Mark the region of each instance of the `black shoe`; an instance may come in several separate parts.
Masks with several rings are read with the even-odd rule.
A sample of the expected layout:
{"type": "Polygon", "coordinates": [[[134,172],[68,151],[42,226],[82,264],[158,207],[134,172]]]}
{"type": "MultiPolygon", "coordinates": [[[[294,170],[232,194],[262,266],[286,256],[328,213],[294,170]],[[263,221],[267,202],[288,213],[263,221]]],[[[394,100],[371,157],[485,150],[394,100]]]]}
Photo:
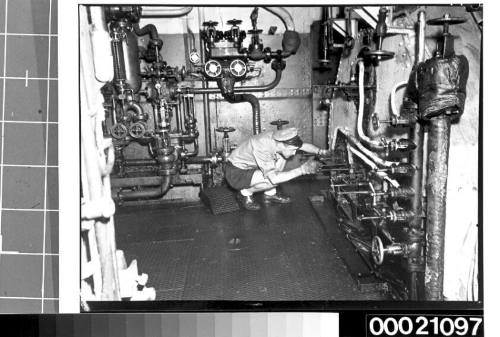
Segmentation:
{"type": "Polygon", "coordinates": [[[255,211],[261,209],[261,206],[254,200],[253,196],[244,196],[240,194],[242,193],[238,193],[238,199],[239,201],[246,210],[255,211]]]}
{"type": "Polygon", "coordinates": [[[274,194],[276,195],[270,195],[264,194],[263,199],[264,203],[268,204],[270,203],[287,204],[292,202],[292,201],[291,197],[278,193],[274,194]]]}

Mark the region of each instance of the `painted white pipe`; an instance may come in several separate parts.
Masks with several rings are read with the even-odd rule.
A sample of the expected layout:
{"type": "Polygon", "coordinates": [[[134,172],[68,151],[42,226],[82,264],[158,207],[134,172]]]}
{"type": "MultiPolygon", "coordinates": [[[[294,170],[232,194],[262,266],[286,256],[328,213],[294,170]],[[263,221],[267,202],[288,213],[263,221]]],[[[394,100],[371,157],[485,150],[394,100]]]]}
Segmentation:
{"type": "Polygon", "coordinates": [[[362,153],[349,144],[348,147],[349,151],[350,151],[360,159],[366,163],[371,169],[376,170],[378,169],[378,167],[375,163],[362,153]]]}
{"type": "Polygon", "coordinates": [[[398,117],[400,116],[400,112],[399,109],[397,109],[395,101],[395,98],[396,92],[399,88],[408,86],[407,85],[407,81],[403,81],[398,83],[392,88],[390,95],[390,102],[392,113],[393,115],[398,117]]]}
{"type": "Polygon", "coordinates": [[[142,6],[141,17],[178,17],[186,15],[191,12],[193,7],[179,7],[157,6],[142,6]]]}
{"type": "Polygon", "coordinates": [[[387,167],[391,167],[399,164],[396,162],[388,161],[381,158],[375,153],[371,151],[362,145],[360,141],[359,141],[352,135],[348,129],[339,127],[335,130],[337,130],[345,135],[351,145],[355,146],[362,152],[377,164],[381,166],[387,167]]]}
{"type": "Polygon", "coordinates": [[[283,7],[263,7],[263,8],[277,16],[281,19],[285,26],[285,29],[291,31],[295,31],[295,27],[293,19],[290,13],[283,7]]]}
{"type": "Polygon", "coordinates": [[[357,126],[357,132],[360,139],[371,147],[375,149],[380,149],[380,150],[384,149],[384,145],[379,141],[375,141],[371,139],[365,135],[363,129],[364,107],[364,99],[365,101],[364,92],[364,62],[362,59],[358,61],[358,71],[359,101],[358,113],[357,126]]]}
{"type": "Polygon", "coordinates": [[[100,83],[105,83],[113,80],[114,74],[113,62],[111,46],[111,41],[105,20],[104,11],[102,6],[90,6],[90,17],[92,24],[90,28],[90,34],[93,58],[93,62],[95,73],[95,77],[100,83]]]}

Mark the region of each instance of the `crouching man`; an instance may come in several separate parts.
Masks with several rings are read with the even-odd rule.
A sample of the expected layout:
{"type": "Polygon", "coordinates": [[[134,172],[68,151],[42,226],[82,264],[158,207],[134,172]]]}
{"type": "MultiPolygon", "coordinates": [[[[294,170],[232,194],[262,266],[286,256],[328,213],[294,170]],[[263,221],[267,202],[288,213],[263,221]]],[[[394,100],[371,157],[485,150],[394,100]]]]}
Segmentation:
{"type": "Polygon", "coordinates": [[[234,149],[229,157],[225,169],[225,177],[229,185],[239,191],[238,197],[246,210],[257,210],[261,207],[253,198],[254,193],[264,191],[264,203],[276,203],[283,204],[291,202],[291,197],[276,192],[277,185],[303,175],[316,173],[319,167],[319,163],[311,159],[297,168],[287,171],[283,171],[287,160],[295,155],[296,151],[299,149],[305,152],[325,156],[329,154],[328,150],[321,149],[314,145],[302,142],[295,127],[263,133],[253,136],[234,149]]]}

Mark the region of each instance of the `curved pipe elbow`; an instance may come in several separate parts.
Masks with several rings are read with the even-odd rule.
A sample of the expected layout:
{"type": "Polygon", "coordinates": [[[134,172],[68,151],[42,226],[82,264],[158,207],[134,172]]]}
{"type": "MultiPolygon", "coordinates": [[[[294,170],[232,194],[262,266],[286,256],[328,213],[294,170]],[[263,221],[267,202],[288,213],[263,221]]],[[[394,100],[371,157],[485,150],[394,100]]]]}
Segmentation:
{"type": "Polygon", "coordinates": [[[131,101],[127,103],[126,108],[127,112],[128,110],[132,110],[137,116],[143,115],[143,110],[139,103],[138,103],[135,101],[131,101]]]}
{"type": "Polygon", "coordinates": [[[161,184],[158,188],[137,191],[125,192],[118,192],[118,198],[123,201],[131,201],[141,199],[161,198],[167,193],[170,188],[172,177],[169,175],[164,176],[161,184]]]}
{"type": "Polygon", "coordinates": [[[259,101],[257,97],[251,94],[238,94],[236,95],[228,95],[224,96],[228,102],[233,103],[237,103],[246,102],[250,103],[252,108],[253,124],[253,131],[254,135],[261,133],[261,122],[260,109],[260,105],[259,101]]]}
{"type": "Polygon", "coordinates": [[[262,7],[273,14],[277,16],[281,19],[285,26],[285,29],[291,31],[295,31],[295,27],[293,19],[290,13],[283,7],[262,7]]]}
{"type": "Polygon", "coordinates": [[[142,6],[142,10],[141,15],[143,17],[178,17],[183,16],[188,14],[192,11],[193,7],[176,7],[156,6],[142,6]]]}
{"type": "Polygon", "coordinates": [[[152,24],[148,24],[141,28],[140,27],[138,23],[137,23],[133,25],[134,31],[138,36],[142,36],[148,34],[150,38],[154,40],[158,40],[159,38],[158,32],[156,26],[152,24]]]}

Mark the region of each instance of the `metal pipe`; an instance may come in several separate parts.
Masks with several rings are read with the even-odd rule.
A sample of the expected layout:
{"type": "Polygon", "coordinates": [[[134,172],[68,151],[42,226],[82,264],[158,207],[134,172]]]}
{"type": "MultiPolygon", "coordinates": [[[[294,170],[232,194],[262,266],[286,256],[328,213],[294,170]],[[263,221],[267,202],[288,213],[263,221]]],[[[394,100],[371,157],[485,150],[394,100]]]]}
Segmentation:
{"type": "Polygon", "coordinates": [[[228,95],[224,96],[227,101],[231,103],[237,103],[246,102],[250,103],[252,107],[253,125],[253,134],[256,135],[261,133],[261,123],[260,108],[260,104],[256,96],[249,94],[239,94],[235,95],[228,95]]]}
{"type": "Polygon", "coordinates": [[[443,300],[443,290],[444,250],[445,244],[444,240],[445,234],[447,178],[448,172],[448,161],[450,141],[450,130],[451,122],[449,117],[441,115],[430,120],[429,127],[428,160],[427,179],[427,236],[426,285],[425,289],[426,295],[426,300],[443,300]]]}
{"type": "Polygon", "coordinates": [[[366,136],[363,130],[364,108],[365,103],[364,90],[364,60],[362,59],[358,61],[359,99],[358,115],[357,122],[357,129],[358,135],[363,142],[367,144],[371,148],[378,150],[384,150],[385,148],[383,144],[379,141],[375,141],[366,136]]]}
{"type": "MultiPolygon", "coordinates": [[[[210,110],[209,100],[208,93],[209,93],[206,80],[202,80],[202,89],[194,89],[193,93],[203,94],[203,113],[205,133],[205,154],[208,155],[211,153],[212,149],[210,110]]],[[[206,61],[206,52],[203,41],[200,37],[199,41],[200,45],[200,57],[203,65],[206,61]]],[[[201,26],[204,19],[204,10],[201,6],[198,9],[198,16],[200,19],[199,25],[201,26]]],[[[215,92],[220,92],[217,88],[215,92]]]]}
{"type": "Polygon", "coordinates": [[[123,165],[128,166],[145,166],[158,165],[158,162],[154,159],[129,159],[131,160],[127,160],[123,161],[123,165]]]}
{"type": "Polygon", "coordinates": [[[148,34],[150,38],[151,39],[158,40],[159,38],[158,32],[156,26],[152,24],[148,24],[141,28],[140,27],[138,23],[135,23],[133,26],[134,31],[138,36],[142,36],[148,34]]]}
{"type": "MultiPolygon", "coordinates": [[[[257,86],[248,86],[234,87],[234,93],[249,92],[256,92],[267,91],[272,89],[276,87],[279,83],[281,79],[282,71],[279,67],[275,71],[275,77],[273,81],[265,85],[257,86]]],[[[190,90],[195,94],[214,94],[221,93],[221,90],[218,88],[208,88],[204,87],[202,88],[195,88],[190,90]]],[[[205,81],[201,82],[205,84],[205,81]]]]}
{"type": "Polygon", "coordinates": [[[355,137],[346,129],[340,127],[336,129],[336,133],[338,131],[345,135],[345,136],[349,142],[349,143],[357,148],[377,164],[386,167],[396,166],[400,163],[396,162],[388,161],[381,158],[376,154],[369,150],[361,144],[361,142],[355,137]]]}
{"type": "Polygon", "coordinates": [[[128,201],[140,199],[144,199],[159,198],[166,194],[170,187],[171,179],[171,175],[162,176],[162,182],[160,186],[156,188],[144,190],[137,191],[123,192],[118,192],[118,198],[124,201],[128,201]]]}
{"type": "Polygon", "coordinates": [[[399,117],[400,115],[399,108],[398,110],[396,106],[395,99],[396,91],[400,88],[404,86],[407,86],[407,81],[403,81],[398,83],[392,88],[392,89],[390,93],[390,104],[392,115],[399,117]]]}
{"type": "Polygon", "coordinates": [[[186,15],[191,12],[193,7],[179,7],[157,6],[142,6],[141,17],[177,17],[186,15]]]}
{"type": "Polygon", "coordinates": [[[280,18],[284,24],[286,30],[295,31],[295,27],[293,19],[290,13],[283,7],[262,7],[265,9],[280,18]]]}
{"type": "MultiPolygon", "coordinates": [[[[423,210],[423,183],[424,161],[424,126],[418,121],[411,130],[410,137],[411,141],[417,146],[410,154],[410,162],[415,167],[415,171],[412,177],[411,186],[414,191],[414,195],[412,199],[411,210],[417,215],[422,214],[423,210]]],[[[410,300],[422,300],[424,292],[424,279],[425,273],[412,271],[410,274],[410,300]]],[[[419,26],[418,47],[417,64],[425,61],[425,11],[420,11],[418,15],[419,26]]],[[[410,226],[414,232],[418,233],[424,230],[424,223],[423,219],[417,216],[410,221],[410,226]]],[[[422,249],[413,249],[409,255],[409,259],[421,259],[422,249]]],[[[423,242],[416,242],[417,245],[421,245],[423,242]]],[[[414,237],[418,239],[418,235],[414,237]]]]}
{"type": "Polygon", "coordinates": [[[138,116],[140,116],[144,114],[141,106],[138,102],[134,101],[128,101],[125,108],[126,111],[131,110],[138,116]]]}
{"type": "Polygon", "coordinates": [[[423,62],[425,59],[425,32],[426,24],[425,15],[425,11],[420,11],[418,14],[418,29],[419,27],[418,36],[418,46],[417,63],[423,62]]]}

